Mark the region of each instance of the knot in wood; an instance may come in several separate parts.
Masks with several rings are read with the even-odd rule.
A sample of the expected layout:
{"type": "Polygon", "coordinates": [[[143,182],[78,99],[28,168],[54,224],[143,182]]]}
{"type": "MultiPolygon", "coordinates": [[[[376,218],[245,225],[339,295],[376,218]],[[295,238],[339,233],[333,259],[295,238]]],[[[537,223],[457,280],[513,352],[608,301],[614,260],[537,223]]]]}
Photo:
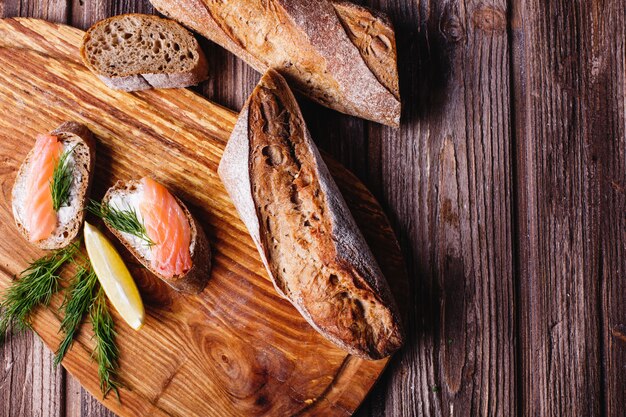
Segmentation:
{"type": "Polygon", "coordinates": [[[457,8],[447,7],[442,14],[439,27],[440,31],[446,40],[453,43],[458,42],[465,38],[465,28],[458,14],[457,8]]]}
{"type": "Polygon", "coordinates": [[[497,32],[501,33],[505,31],[507,25],[505,12],[501,9],[489,6],[488,6],[477,9],[473,14],[472,19],[474,27],[483,31],[492,33],[497,32]]]}

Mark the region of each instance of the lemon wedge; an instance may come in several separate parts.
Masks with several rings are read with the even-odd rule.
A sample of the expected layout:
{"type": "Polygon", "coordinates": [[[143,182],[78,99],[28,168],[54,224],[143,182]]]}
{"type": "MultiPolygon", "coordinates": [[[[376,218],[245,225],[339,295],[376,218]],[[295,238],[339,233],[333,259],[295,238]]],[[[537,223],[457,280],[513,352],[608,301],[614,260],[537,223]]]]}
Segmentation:
{"type": "Polygon", "coordinates": [[[107,296],[113,306],[124,320],[135,330],[140,329],[143,324],[145,315],[144,307],[137,287],[131,275],[119,254],[115,248],[102,232],[86,221],[84,227],[84,239],[88,255],[95,273],[107,296]]]}

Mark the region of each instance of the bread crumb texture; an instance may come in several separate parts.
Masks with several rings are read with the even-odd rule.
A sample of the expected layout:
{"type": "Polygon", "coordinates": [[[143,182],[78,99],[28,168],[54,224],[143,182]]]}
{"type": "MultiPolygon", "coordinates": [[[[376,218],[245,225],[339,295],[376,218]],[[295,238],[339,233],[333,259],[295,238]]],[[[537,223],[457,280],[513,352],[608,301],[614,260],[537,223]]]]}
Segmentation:
{"type": "Polygon", "coordinates": [[[85,54],[90,64],[101,74],[108,77],[121,77],[137,74],[162,73],[175,73],[192,71],[196,66],[199,59],[197,42],[193,35],[177,23],[172,21],[150,16],[133,14],[120,16],[102,21],[92,27],[86,36],[84,44],[85,54]]]}
{"type": "Polygon", "coordinates": [[[261,86],[251,100],[249,117],[251,180],[253,196],[260,222],[261,240],[266,250],[269,267],[278,287],[317,327],[322,329],[333,340],[374,358],[386,356],[388,349],[396,349],[400,341],[395,339],[394,318],[390,310],[370,287],[356,266],[342,260],[337,254],[329,205],[321,188],[318,171],[314,163],[315,159],[305,139],[305,127],[295,111],[291,111],[274,90],[261,86]]]}

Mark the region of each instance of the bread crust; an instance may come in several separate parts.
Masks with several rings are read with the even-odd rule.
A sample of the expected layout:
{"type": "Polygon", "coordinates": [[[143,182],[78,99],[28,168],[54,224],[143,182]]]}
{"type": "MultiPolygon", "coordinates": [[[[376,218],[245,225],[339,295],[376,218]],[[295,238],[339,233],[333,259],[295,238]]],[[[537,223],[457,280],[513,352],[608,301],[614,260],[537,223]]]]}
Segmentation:
{"type": "MultiPolygon", "coordinates": [[[[402,345],[403,334],[399,313],[386,281],[327,168],[309,135],[296,102],[284,79],[276,71],[270,70],[261,80],[242,111],[224,152],[218,172],[241,217],[248,229],[277,292],[291,301],[309,323],[319,332],[330,340],[350,353],[366,359],[378,359],[388,356],[402,345]],[[255,116],[251,112],[251,101],[259,99],[261,89],[268,89],[278,96],[292,116],[302,128],[302,145],[310,156],[309,160],[301,161],[303,166],[312,167],[312,176],[318,183],[325,202],[322,220],[330,225],[332,239],[318,246],[319,259],[324,259],[324,268],[328,266],[353,280],[355,284],[347,283],[342,287],[349,297],[364,303],[366,299],[381,314],[380,321],[364,323],[361,319],[330,303],[324,304],[315,299],[331,292],[331,283],[320,281],[308,286],[317,277],[309,277],[307,282],[286,285],[279,277],[279,271],[286,265],[277,265],[279,257],[273,256],[269,243],[280,238],[272,235],[266,237],[270,229],[264,225],[261,212],[263,208],[255,200],[255,194],[262,185],[255,176],[252,155],[252,121],[255,116]],[[371,326],[369,334],[340,330],[342,323],[347,323],[346,328],[371,326]],[[373,333],[376,337],[370,340],[373,333]]],[[[280,222],[279,218],[272,218],[272,222],[280,222]]]]}
{"type": "Polygon", "coordinates": [[[124,14],[105,19],[98,22],[88,29],[84,36],[80,49],[81,57],[85,65],[105,83],[110,88],[129,92],[149,89],[154,88],[182,88],[198,84],[208,78],[208,62],[200,46],[191,33],[188,35],[193,39],[195,51],[198,55],[198,60],[195,67],[191,70],[187,72],[166,73],[162,72],[145,73],[122,76],[110,77],[103,74],[90,62],[88,55],[89,54],[85,47],[93,32],[98,28],[111,22],[125,17],[132,16],[142,19],[150,19],[168,23],[169,24],[178,25],[176,22],[168,21],[157,16],[140,14],[124,14]]]}
{"type": "MultiPolygon", "coordinates": [[[[211,252],[208,240],[204,231],[198,222],[189,211],[186,206],[178,197],[174,196],[184,213],[190,224],[191,234],[191,244],[194,248],[191,254],[192,266],[190,270],[185,273],[171,278],[163,276],[151,266],[150,262],[137,251],[123,235],[120,231],[111,227],[105,221],[104,223],[111,233],[115,235],[129,251],[140,263],[156,276],[178,291],[191,294],[196,294],[202,291],[209,279],[211,267],[211,252]]],[[[136,180],[124,181],[118,180],[114,186],[109,189],[103,198],[103,203],[108,203],[114,192],[124,192],[138,186],[140,182],[136,180]]]]}
{"type": "Polygon", "coordinates": [[[365,62],[376,77],[399,101],[400,99],[398,74],[397,69],[397,53],[394,27],[388,16],[379,11],[343,0],[332,0],[332,3],[343,26],[352,43],[356,46],[365,62]]]}
{"type": "MultiPolygon", "coordinates": [[[[389,40],[389,56],[394,65],[389,70],[389,82],[381,82],[363,57],[363,51],[353,44],[337,14],[344,10],[351,12],[358,10],[345,7],[336,9],[331,1],[325,0],[313,2],[306,0],[273,0],[266,2],[259,0],[243,0],[240,9],[246,9],[245,5],[263,9],[264,19],[270,19],[261,33],[251,33],[252,29],[245,24],[230,24],[220,20],[218,16],[226,6],[222,3],[203,0],[150,0],[157,10],[223,46],[262,73],[273,67],[288,79],[293,88],[321,104],[339,111],[395,127],[399,126],[401,105],[397,91],[397,71],[395,37],[389,40]],[[255,41],[245,41],[246,36],[265,36],[266,42],[258,45],[255,41]],[[292,50],[291,55],[285,58],[277,51],[292,50]],[[267,36],[272,36],[272,42],[267,41],[267,36]],[[270,44],[275,45],[275,49],[268,49],[270,44]]],[[[377,13],[370,13],[371,19],[378,19],[381,25],[393,32],[388,20],[377,13]]]]}
{"type": "MultiPolygon", "coordinates": [[[[66,121],[49,133],[58,137],[62,140],[66,138],[72,137],[77,139],[87,147],[89,161],[87,161],[85,167],[85,161],[77,161],[74,169],[81,173],[81,180],[78,186],[79,204],[76,217],[69,222],[61,229],[57,235],[54,234],[48,238],[32,243],[36,246],[42,249],[50,250],[62,248],[68,245],[78,234],[82,225],[84,218],[84,208],[87,202],[92,182],[95,163],[95,140],[93,134],[85,125],[72,121],[66,121]],[[63,235],[66,231],[67,235],[63,235]]],[[[20,182],[26,174],[35,150],[31,149],[27,155],[18,172],[16,178],[12,191],[12,208],[14,215],[15,224],[22,235],[28,240],[30,236],[29,232],[19,220],[17,215],[18,209],[18,204],[20,182]]]]}

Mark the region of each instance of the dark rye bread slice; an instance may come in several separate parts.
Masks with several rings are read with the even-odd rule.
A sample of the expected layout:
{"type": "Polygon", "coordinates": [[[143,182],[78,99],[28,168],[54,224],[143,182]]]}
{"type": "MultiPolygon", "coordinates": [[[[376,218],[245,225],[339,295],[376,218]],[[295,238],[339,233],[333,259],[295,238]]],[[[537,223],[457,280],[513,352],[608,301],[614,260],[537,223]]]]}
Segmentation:
{"type": "MultiPolygon", "coordinates": [[[[204,288],[209,278],[211,266],[211,252],[209,243],[204,231],[198,222],[191,214],[183,202],[174,196],[189,222],[191,232],[190,251],[192,262],[192,268],[186,273],[171,278],[163,276],[151,266],[150,262],[142,252],[142,249],[137,247],[126,234],[109,226],[108,222],[104,222],[107,227],[146,268],[177,291],[193,294],[201,292],[204,288]]],[[[117,181],[115,185],[109,189],[102,200],[103,204],[110,204],[113,197],[117,196],[126,202],[132,194],[141,192],[141,182],[136,180],[126,181],[117,181]]],[[[122,209],[128,207],[117,207],[122,209]]]]}
{"type": "Polygon", "coordinates": [[[206,59],[197,41],[192,34],[176,22],[151,15],[133,14],[126,14],[109,18],[98,22],[89,29],[85,35],[81,47],[81,56],[86,66],[111,88],[126,91],[133,91],[154,88],[178,88],[194,85],[206,79],[208,75],[208,67],[206,59]]]}
{"type": "Polygon", "coordinates": [[[401,346],[403,338],[398,311],[386,281],[311,138],[294,97],[282,76],[270,69],[263,77],[240,114],[221,160],[218,172],[238,211],[259,250],[262,259],[279,293],[289,299],[313,327],[330,340],[352,354],[368,359],[378,359],[388,356],[401,346]]]}
{"type": "Polygon", "coordinates": [[[231,0],[226,2],[207,0],[149,0],[158,10],[224,47],[262,73],[272,67],[282,74],[294,89],[323,105],[339,111],[395,127],[399,126],[401,105],[399,96],[395,36],[391,23],[383,14],[343,1],[311,0],[231,0]]]}
{"type": "MultiPolygon", "coordinates": [[[[95,140],[91,131],[85,126],[75,122],[69,121],[63,123],[50,133],[58,138],[64,145],[64,151],[73,149],[72,154],[74,161],[72,173],[73,179],[70,188],[70,196],[66,207],[61,208],[57,216],[57,226],[49,238],[34,242],[36,246],[42,249],[57,249],[65,247],[77,236],[83,223],[84,217],[84,208],[88,198],[93,176],[95,160],[95,140]]],[[[28,241],[30,234],[21,220],[23,216],[23,205],[26,195],[27,174],[34,154],[34,148],[27,155],[18,172],[12,191],[12,210],[17,228],[28,241]]]]}

